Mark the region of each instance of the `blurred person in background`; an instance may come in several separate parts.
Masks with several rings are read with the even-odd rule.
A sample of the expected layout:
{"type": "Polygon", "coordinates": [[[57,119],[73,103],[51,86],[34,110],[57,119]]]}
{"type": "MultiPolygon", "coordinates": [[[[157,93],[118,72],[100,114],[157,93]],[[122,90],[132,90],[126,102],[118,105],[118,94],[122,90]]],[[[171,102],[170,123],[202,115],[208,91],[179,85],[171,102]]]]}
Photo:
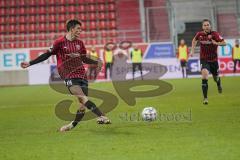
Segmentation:
{"type": "Polygon", "coordinates": [[[235,45],[232,50],[232,58],[234,63],[234,67],[233,72],[234,74],[236,72],[237,64],[240,65],[240,52],[239,41],[237,38],[235,41],[235,45]]]}
{"type": "Polygon", "coordinates": [[[187,63],[189,55],[189,53],[187,45],[185,44],[185,40],[183,39],[181,39],[180,42],[177,53],[177,58],[179,59],[182,71],[182,74],[183,78],[187,78],[187,63]]]}
{"type": "Polygon", "coordinates": [[[143,80],[142,69],[142,60],[143,54],[141,49],[137,47],[137,46],[136,44],[133,48],[133,49],[130,54],[130,55],[132,62],[132,78],[134,81],[134,76],[137,69],[140,70],[141,75],[141,79],[143,80]]]}

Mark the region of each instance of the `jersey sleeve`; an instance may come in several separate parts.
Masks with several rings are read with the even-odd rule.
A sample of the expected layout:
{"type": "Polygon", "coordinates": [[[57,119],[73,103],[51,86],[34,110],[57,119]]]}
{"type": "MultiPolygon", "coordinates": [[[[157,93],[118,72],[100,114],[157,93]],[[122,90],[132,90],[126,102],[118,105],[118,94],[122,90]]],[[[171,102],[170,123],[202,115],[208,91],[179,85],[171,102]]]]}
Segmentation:
{"type": "Polygon", "coordinates": [[[196,38],[194,39],[198,41],[200,36],[200,32],[197,32],[194,38],[196,38]]]}
{"type": "Polygon", "coordinates": [[[214,37],[217,42],[221,42],[225,40],[224,39],[218,32],[215,32],[215,37],[214,37]]]}
{"type": "Polygon", "coordinates": [[[58,51],[59,45],[58,41],[54,41],[54,42],[51,46],[48,51],[52,54],[50,55],[56,55],[58,51]]]}

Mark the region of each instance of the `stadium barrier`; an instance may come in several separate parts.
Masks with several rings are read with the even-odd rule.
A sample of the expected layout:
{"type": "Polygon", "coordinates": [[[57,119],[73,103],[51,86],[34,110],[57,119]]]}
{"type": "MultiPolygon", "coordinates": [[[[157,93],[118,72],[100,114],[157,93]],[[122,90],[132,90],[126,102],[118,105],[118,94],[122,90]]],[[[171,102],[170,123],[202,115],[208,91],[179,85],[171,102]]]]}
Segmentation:
{"type": "MultiPolygon", "coordinates": [[[[50,79],[54,80],[59,81],[60,79],[56,70],[56,57],[51,57],[47,60],[39,64],[30,67],[24,70],[19,66],[22,61],[28,61],[35,58],[46,51],[47,48],[35,48],[33,49],[14,49],[0,50],[0,85],[23,85],[48,84],[50,79]],[[56,73],[51,76],[51,74],[54,70],[56,73]]],[[[139,48],[141,48],[143,52],[143,64],[146,63],[159,64],[163,65],[167,68],[167,72],[159,77],[159,79],[182,78],[180,63],[175,56],[174,44],[170,42],[166,42],[164,43],[149,43],[151,44],[143,43],[137,44],[139,48]]],[[[218,53],[219,57],[220,72],[222,76],[228,75],[232,75],[233,69],[233,63],[231,58],[232,48],[235,39],[227,39],[227,46],[223,47],[219,47],[218,53]]],[[[189,77],[200,77],[200,63],[198,57],[191,57],[189,60],[187,65],[189,77]]],[[[132,79],[131,65],[130,54],[132,47],[124,51],[128,57],[127,64],[130,64],[130,67],[126,68],[121,70],[127,70],[126,79],[132,79]]],[[[157,69],[155,65],[145,66],[143,73],[145,74],[150,71],[157,72],[158,68],[157,69]]],[[[103,59],[104,50],[104,46],[96,46],[96,50],[99,54],[99,58],[103,59]]],[[[98,74],[97,81],[105,81],[105,68],[103,67],[102,71],[98,74]]],[[[237,69],[238,76],[240,72],[240,67],[238,64],[237,69]]],[[[138,71],[135,75],[135,77],[139,77],[140,73],[138,71]]],[[[119,48],[113,52],[116,54],[119,50],[119,48]]],[[[117,74],[121,74],[120,72],[117,74]]]]}

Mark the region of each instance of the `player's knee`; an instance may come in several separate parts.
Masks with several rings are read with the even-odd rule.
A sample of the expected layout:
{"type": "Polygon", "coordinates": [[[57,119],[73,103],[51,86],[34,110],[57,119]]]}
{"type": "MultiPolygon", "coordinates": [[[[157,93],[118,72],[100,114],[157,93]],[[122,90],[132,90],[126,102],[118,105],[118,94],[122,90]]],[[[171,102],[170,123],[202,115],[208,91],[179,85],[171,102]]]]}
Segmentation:
{"type": "Polygon", "coordinates": [[[78,99],[80,103],[84,104],[88,101],[88,97],[86,96],[78,96],[78,99]]]}
{"type": "Polygon", "coordinates": [[[79,111],[81,112],[85,112],[86,109],[84,105],[81,104],[79,107],[79,111]]]}
{"type": "Polygon", "coordinates": [[[202,73],[201,71],[202,75],[202,79],[208,79],[208,75],[209,73],[207,69],[202,69],[202,73]]]}

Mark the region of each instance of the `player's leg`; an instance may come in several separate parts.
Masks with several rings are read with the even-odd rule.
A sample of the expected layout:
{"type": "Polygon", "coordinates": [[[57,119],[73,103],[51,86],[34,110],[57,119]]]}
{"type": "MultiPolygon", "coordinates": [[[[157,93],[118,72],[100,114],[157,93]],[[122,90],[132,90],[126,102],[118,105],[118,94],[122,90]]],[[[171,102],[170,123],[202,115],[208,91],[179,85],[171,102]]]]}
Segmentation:
{"type": "Polygon", "coordinates": [[[71,122],[71,123],[64,126],[59,130],[62,131],[68,131],[72,129],[81,121],[84,116],[85,112],[85,106],[89,109],[100,118],[99,122],[109,124],[110,122],[110,120],[106,117],[104,115],[96,106],[92,101],[88,100],[88,96],[87,98],[88,93],[87,80],[86,82],[83,80],[78,80],[78,82],[73,82],[70,79],[71,83],[66,83],[71,94],[75,95],[78,99],[80,103],[80,106],[75,117],[74,121],[71,122]]]}
{"type": "Polygon", "coordinates": [[[207,93],[208,95],[208,80],[209,70],[209,66],[207,62],[205,61],[201,61],[201,67],[202,83],[202,88],[203,98],[204,96],[203,104],[208,104],[208,100],[207,97],[208,99],[207,93]]]}
{"type": "Polygon", "coordinates": [[[139,69],[141,74],[141,79],[143,80],[142,65],[142,63],[139,63],[138,66],[139,69]]]}
{"type": "Polygon", "coordinates": [[[212,62],[210,65],[210,70],[213,76],[213,78],[217,85],[218,91],[220,93],[222,93],[221,78],[219,76],[219,66],[217,60],[216,62],[212,62]]]}
{"type": "Polygon", "coordinates": [[[108,75],[107,76],[108,71],[107,73],[108,67],[108,63],[105,63],[105,79],[109,78],[107,77],[108,75]]]}
{"type": "Polygon", "coordinates": [[[237,60],[234,59],[233,62],[234,62],[233,73],[237,72],[236,71],[237,60]]]}
{"type": "Polygon", "coordinates": [[[184,70],[184,62],[182,61],[180,61],[181,64],[182,74],[183,79],[185,77],[184,70]]]}
{"type": "Polygon", "coordinates": [[[132,63],[132,78],[134,81],[134,76],[136,68],[136,64],[134,63],[132,63]]]}
{"type": "Polygon", "coordinates": [[[110,78],[112,78],[112,63],[109,63],[110,73],[110,78]]]}

